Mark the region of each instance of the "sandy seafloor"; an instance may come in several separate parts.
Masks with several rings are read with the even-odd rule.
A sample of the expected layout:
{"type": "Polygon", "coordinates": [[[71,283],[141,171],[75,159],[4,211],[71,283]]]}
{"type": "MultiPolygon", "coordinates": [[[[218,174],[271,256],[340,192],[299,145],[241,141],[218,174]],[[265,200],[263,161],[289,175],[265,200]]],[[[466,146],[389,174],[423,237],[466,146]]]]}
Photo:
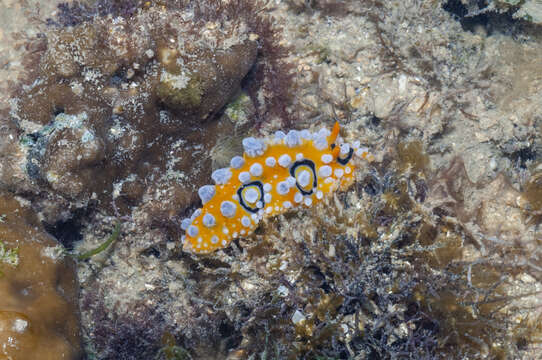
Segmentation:
{"type": "MultiPolygon", "coordinates": [[[[526,261],[536,268],[542,266],[539,227],[526,224],[520,193],[541,160],[542,92],[542,28],[506,23],[505,18],[493,17],[485,24],[474,25],[467,30],[435,1],[388,0],[379,14],[379,28],[366,16],[368,3],[361,2],[345,15],[322,15],[320,11],[307,8],[303,1],[292,0],[289,7],[285,1],[272,1],[267,10],[283,30],[283,44],[293,47],[289,60],[295,66],[297,85],[295,104],[300,115],[296,128],[311,126],[318,128],[323,118],[336,116],[346,122],[346,140],[362,138],[370,147],[378,162],[384,160],[398,142],[416,139],[421,141],[430,158],[432,171],[447,168],[457,156],[462,159],[472,186],[465,201],[465,208],[483,207],[480,223],[466,223],[470,230],[483,236],[508,241],[513,238],[530,249],[532,257],[526,261]],[[367,118],[378,119],[390,126],[369,126],[367,118]],[[506,191],[500,182],[501,176],[506,177],[506,191]]],[[[155,310],[171,324],[186,324],[185,318],[196,315],[184,290],[192,285],[181,277],[190,267],[180,262],[147,255],[141,260],[141,253],[157,241],[152,232],[134,231],[135,223],[125,224],[126,238],[107,255],[81,264],[78,271],[83,295],[95,291],[99,282],[104,304],[119,312],[132,311],[135,303],[155,310]]],[[[7,90],[17,79],[24,53],[24,39],[12,35],[22,31],[32,38],[44,25],[36,21],[54,16],[56,0],[35,1],[0,0],[0,102],[6,102],[7,90]],[[38,14],[34,11],[36,3],[42,8],[38,14]]],[[[104,232],[94,223],[95,227],[83,229],[83,239],[77,248],[87,249],[103,241],[104,232]]],[[[518,294],[528,287],[531,291],[542,291],[542,283],[526,275],[516,283],[518,294]]],[[[96,319],[90,310],[81,314],[86,337],[92,339],[96,319]]],[[[237,285],[245,294],[259,286],[257,277],[246,276],[237,285]]],[[[521,300],[536,309],[542,305],[542,296],[538,294],[521,300]]],[[[296,232],[303,220],[294,217],[286,231],[296,232]]],[[[541,358],[539,346],[524,354],[525,359],[541,358]]],[[[217,265],[212,276],[228,276],[228,271],[217,265]]],[[[264,133],[276,130],[277,124],[264,124],[264,133]]],[[[230,260],[234,267],[243,268],[242,261],[230,260]]],[[[236,292],[230,288],[226,293],[233,297],[236,292]]],[[[295,277],[292,269],[285,277],[295,277]]],[[[476,258],[475,251],[465,256],[476,258]]]]}

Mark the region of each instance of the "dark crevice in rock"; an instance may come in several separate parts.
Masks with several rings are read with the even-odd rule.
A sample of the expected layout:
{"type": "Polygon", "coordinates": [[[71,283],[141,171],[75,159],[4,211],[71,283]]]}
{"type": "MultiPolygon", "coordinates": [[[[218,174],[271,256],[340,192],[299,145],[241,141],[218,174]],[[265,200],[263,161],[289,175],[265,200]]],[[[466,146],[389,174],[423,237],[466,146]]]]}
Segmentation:
{"type": "Polygon", "coordinates": [[[512,35],[523,30],[525,23],[523,20],[513,18],[513,15],[517,8],[512,7],[506,11],[501,12],[488,10],[488,2],[484,0],[472,1],[466,5],[460,0],[448,0],[441,6],[444,10],[453,15],[454,18],[459,21],[464,31],[474,32],[479,28],[483,28],[489,36],[494,33],[500,33],[512,35]]]}
{"type": "Polygon", "coordinates": [[[60,220],[53,224],[43,223],[45,229],[48,233],[54,237],[69,251],[73,250],[75,242],[82,240],[82,228],[81,219],[84,214],[75,214],[77,215],[67,220],[60,220]]]}

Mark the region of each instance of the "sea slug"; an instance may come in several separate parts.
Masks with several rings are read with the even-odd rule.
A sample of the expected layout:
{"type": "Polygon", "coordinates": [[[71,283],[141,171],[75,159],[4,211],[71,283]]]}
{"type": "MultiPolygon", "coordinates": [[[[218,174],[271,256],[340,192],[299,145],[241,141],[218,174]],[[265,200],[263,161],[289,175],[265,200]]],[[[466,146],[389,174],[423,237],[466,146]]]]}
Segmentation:
{"type": "Polygon", "coordinates": [[[302,206],[309,207],[337,189],[347,187],[353,182],[354,170],[357,165],[356,158],[362,158],[370,161],[374,158],[356,141],[352,144],[345,143],[339,135],[339,124],[335,123],[332,132],[325,128],[313,133],[307,130],[291,130],[286,134],[279,130],[272,137],[260,139],[250,137],[242,140],[244,155],[231,158],[230,167],[215,170],[211,176],[215,184],[202,186],[198,191],[203,207],[195,211],[191,217],[183,220],[181,226],[185,233],[182,237],[184,251],[196,253],[208,253],[227,246],[233,239],[250,234],[258,225],[261,220],[302,206]]]}

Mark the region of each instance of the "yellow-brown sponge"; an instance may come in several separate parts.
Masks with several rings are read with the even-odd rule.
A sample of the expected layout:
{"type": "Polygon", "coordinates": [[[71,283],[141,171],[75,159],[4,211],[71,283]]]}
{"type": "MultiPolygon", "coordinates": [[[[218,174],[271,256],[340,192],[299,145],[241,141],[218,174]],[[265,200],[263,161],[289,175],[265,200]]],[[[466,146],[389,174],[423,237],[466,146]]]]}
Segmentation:
{"type": "Polygon", "coordinates": [[[20,205],[16,198],[0,195],[0,360],[14,359],[21,360],[31,359],[52,360],[81,358],[80,335],[77,307],[77,284],[72,261],[62,257],[58,243],[44,231],[32,212],[20,205]]]}

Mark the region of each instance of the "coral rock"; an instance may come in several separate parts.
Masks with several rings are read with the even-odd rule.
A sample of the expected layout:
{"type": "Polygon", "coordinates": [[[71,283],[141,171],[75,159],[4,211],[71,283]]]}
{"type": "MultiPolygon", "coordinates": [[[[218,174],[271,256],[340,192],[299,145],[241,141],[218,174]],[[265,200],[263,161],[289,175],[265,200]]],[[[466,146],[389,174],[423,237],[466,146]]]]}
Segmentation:
{"type": "MultiPolygon", "coordinates": [[[[217,144],[220,134],[233,134],[238,126],[226,118],[217,121],[214,116],[241,90],[241,82],[256,62],[259,46],[258,39],[242,18],[233,20],[217,11],[217,22],[204,18],[197,19],[193,9],[165,8],[157,6],[139,10],[129,18],[108,16],[99,16],[73,26],[48,28],[39,42],[39,61],[28,66],[29,76],[12,101],[8,121],[15,126],[13,140],[22,139],[20,144],[13,143],[9,153],[21,155],[11,161],[4,161],[5,154],[0,154],[4,168],[0,168],[0,179],[4,188],[40,194],[43,203],[33,200],[33,207],[41,209],[48,223],[57,221],[65,210],[83,207],[93,200],[109,210],[112,200],[122,199],[116,202],[121,211],[127,207],[138,204],[144,194],[154,197],[155,188],[167,189],[180,183],[190,192],[198,189],[205,174],[210,173],[211,153],[202,150],[211,149],[217,144]],[[21,168],[27,173],[10,176],[21,168]]],[[[181,207],[190,205],[184,201],[181,207]]]]}

